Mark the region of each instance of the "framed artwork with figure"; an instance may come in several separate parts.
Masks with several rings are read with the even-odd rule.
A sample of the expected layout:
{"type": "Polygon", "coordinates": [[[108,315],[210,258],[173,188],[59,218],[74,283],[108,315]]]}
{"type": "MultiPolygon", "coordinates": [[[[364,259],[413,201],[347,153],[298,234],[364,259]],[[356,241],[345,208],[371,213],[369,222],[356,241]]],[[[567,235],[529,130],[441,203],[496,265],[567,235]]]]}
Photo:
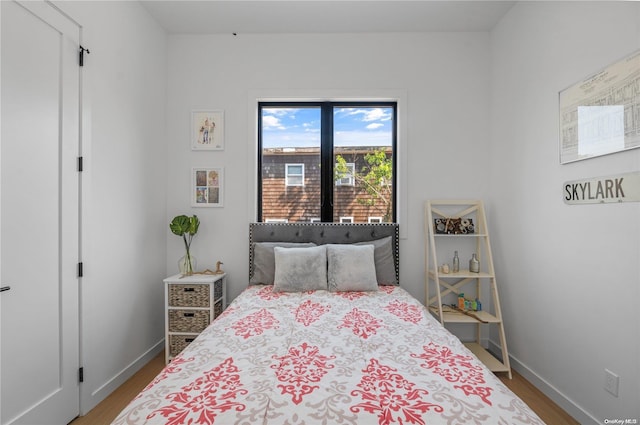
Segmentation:
{"type": "Polygon", "coordinates": [[[191,150],[224,150],[224,110],[198,110],[191,113],[191,150]]]}

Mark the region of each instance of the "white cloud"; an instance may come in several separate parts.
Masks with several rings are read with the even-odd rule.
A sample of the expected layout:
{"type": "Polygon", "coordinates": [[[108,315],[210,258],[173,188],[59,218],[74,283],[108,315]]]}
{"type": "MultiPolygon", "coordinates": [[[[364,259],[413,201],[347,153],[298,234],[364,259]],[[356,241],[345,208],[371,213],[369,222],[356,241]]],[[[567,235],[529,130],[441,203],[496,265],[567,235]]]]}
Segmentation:
{"type": "Polygon", "coordinates": [[[349,115],[362,115],[362,121],[366,122],[377,121],[387,121],[391,119],[391,114],[383,109],[381,108],[370,108],[358,109],[344,108],[339,111],[342,113],[346,113],[349,115]]]}
{"type": "Polygon", "coordinates": [[[366,126],[366,128],[370,130],[374,130],[376,129],[384,126],[384,124],[380,123],[372,123],[366,126]]]}
{"type": "Polygon", "coordinates": [[[262,119],[262,123],[263,129],[281,129],[281,130],[285,129],[285,127],[281,125],[280,119],[272,115],[265,115],[262,119]]]}
{"type": "Polygon", "coordinates": [[[382,120],[386,120],[390,119],[390,114],[385,113],[384,109],[378,108],[374,108],[376,109],[369,109],[364,111],[365,115],[363,119],[366,122],[382,120]]]}

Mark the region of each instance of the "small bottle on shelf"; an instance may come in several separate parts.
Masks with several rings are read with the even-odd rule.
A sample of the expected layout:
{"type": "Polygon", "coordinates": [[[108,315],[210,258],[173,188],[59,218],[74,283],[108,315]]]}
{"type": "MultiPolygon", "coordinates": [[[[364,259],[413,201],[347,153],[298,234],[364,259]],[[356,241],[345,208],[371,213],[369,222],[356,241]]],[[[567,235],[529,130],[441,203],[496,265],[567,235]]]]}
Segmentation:
{"type": "Polygon", "coordinates": [[[469,271],[475,273],[479,273],[479,261],[475,253],[474,254],[473,252],[472,257],[469,262],[469,271]]]}
{"type": "Polygon", "coordinates": [[[459,262],[458,251],[456,251],[455,250],[453,259],[452,272],[454,273],[459,272],[460,268],[459,267],[459,262]]]}
{"type": "Polygon", "coordinates": [[[460,293],[458,296],[458,308],[462,310],[465,310],[465,302],[464,293],[460,293]]]}

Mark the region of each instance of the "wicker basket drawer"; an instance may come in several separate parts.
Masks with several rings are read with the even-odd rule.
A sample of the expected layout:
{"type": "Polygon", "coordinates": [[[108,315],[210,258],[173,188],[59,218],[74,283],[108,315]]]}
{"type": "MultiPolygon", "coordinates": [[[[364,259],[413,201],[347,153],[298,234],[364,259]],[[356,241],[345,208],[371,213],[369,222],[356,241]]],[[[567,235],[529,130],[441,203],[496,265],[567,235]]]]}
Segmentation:
{"type": "Polygon", "coordinates": [[[172,309],[168,311],[169,325],[169,332],[199,333],[205,329],[210,322],[210,310],[174,310],[172,309]]]}
{"type": "Polygon", "coordinates": [[[170,357],[175,357],[189,345],[197,337],[194,335],[169,335],[169,353],[170,357]]]}
{"type": "Polygon", "coordinates": [[[214,318],[216,318],[222,313],[224,309],[223,304],[223,300],[221,299],[215,303],[214,306],[214,318]]]}
{"type": "Polygon", "coordinates": [[[168,293],[169,291],[169,306],[176,307],[209,307],[210,297],[210,284],[169,284],[168,293]]]}
{"type": "Polygon", "coordinates": [[[214,288],[214,295],[213,299],[216,300],[222,297],[223,295],[223,282],[222,280],[218,280],[213,284],[214,288]]]}

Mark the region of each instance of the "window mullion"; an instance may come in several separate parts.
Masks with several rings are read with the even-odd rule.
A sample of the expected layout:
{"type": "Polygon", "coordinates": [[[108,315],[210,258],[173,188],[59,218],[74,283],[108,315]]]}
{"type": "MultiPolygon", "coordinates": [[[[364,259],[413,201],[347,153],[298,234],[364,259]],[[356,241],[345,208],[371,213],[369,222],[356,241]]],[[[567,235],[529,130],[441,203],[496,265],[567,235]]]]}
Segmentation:
{"type": "Polygon", "coordinates": [[[322,172],[321,177],[321,221],[326,222],[333,222],[333,177],[334,173],[333,154],[333,106],[329,103],[323,103],[321,111],[321,168],[322,172]]]}

